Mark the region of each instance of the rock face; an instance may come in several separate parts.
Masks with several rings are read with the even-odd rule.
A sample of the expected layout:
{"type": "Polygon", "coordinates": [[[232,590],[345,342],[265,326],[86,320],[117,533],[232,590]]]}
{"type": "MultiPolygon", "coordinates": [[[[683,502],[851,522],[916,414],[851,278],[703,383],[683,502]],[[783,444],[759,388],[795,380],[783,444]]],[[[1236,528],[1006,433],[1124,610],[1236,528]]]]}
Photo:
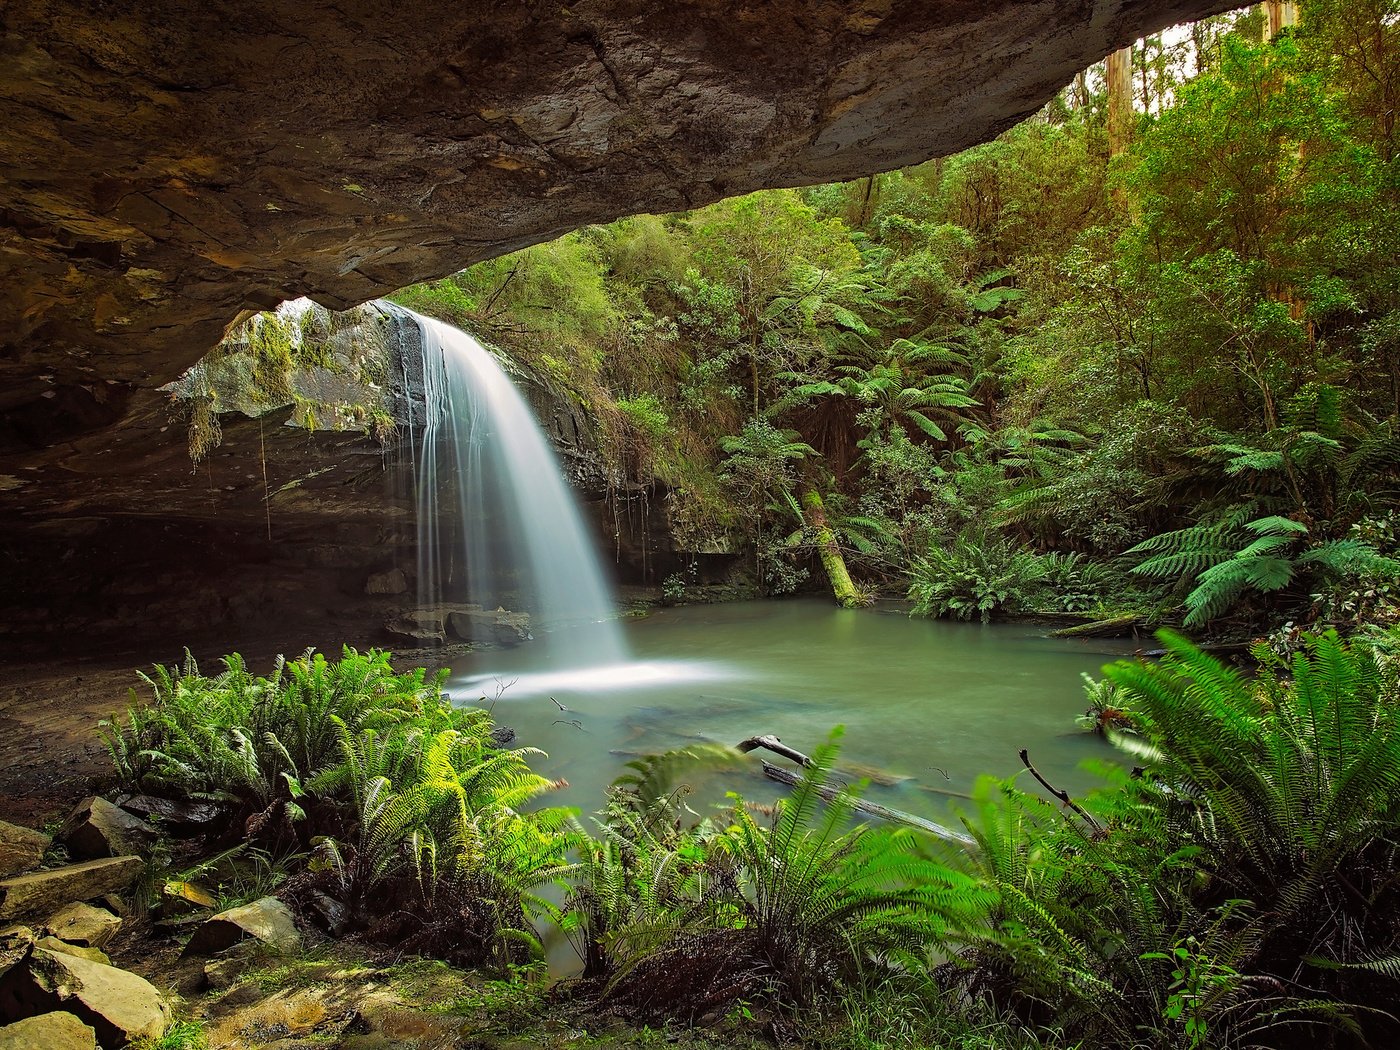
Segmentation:
{"type": "Polygon", "coordinates": [[[715,0],[471,4],[433,0],[408,5],[366,0],[327,5],[250,0],[161,1],[117,7],[11,0],[0,23],[7,60],[0,67],[0,215],[7,252],[0,256],[0,398],[6,440],[24,445],[35,431],[72,434],[109,424],[124,413],[133,389],[172,379],[213,344],[238,312],[304,293],[340,307],[566,231],[630,212],[678,210],[756,188],[834,180],[909,164],[971,144],[1029,114],[1085,66],[1144,32],[1228,8],[1231,0],[998,0],[980,3],[915,0],[789,0],[743,5],[715,0]]]}

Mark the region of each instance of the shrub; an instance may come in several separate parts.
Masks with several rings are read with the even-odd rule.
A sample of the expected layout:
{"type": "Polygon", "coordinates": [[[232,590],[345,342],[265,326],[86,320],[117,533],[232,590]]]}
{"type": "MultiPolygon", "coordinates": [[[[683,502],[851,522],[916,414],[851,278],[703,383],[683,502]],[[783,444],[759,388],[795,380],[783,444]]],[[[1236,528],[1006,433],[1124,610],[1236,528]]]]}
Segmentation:
{"type": "Polygon", "coordinates": [[[986,623],[999,613],[1020,609],[1029,605],[1045,571],[1043,564],[1032,552],[1018,548],[1005,539],[962,535],[949,547],[931,546],[925,556],[913,565],[908,596],[914,603],[912,615],[970,620],[975,617],[986,623]]]}

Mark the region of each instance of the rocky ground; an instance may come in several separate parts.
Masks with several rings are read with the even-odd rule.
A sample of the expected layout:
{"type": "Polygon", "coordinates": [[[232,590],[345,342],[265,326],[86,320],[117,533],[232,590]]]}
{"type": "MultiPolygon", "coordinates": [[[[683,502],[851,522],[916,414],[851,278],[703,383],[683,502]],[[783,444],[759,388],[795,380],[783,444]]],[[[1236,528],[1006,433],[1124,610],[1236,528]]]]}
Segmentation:
{"type": "Polygon", "coordinates": [[[97,797],[81,801],[51,836],[0,821],[0,1050],[291,1050],[332,1047],[347,1050],[502,1050],[687,1046],[697,1049],[748,1044],[749,1039],[632,1028],[620,1019],[597,1012],[568,985],[551,983],[544,972],[516,971],[504,980],[349,942],[335,942],[297,920],[286,904],[270,895],[222,909],[196,885],[156,874],[167,866],[147,859],[155,840],[138,801],[126,800],[124,808],[97,797]]]}

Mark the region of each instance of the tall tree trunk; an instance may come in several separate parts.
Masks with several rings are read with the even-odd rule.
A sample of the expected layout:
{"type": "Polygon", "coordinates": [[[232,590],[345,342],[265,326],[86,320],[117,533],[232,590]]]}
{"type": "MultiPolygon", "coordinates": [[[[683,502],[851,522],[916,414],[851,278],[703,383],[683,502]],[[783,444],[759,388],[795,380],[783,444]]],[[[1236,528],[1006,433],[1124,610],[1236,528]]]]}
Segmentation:
{"type": "Polygon", "coordinates": [[[1106,74],[1108,98],[1108,136],[1110,157],[1115,157],[1125,152],[1131,142],[1134,118],[1132,50],[1130,46],[1113,53],[1108,57],[1106,74]]]}
{"type": "MultiPolygon", "coordinates": [[[[1127,150],[1131,142],[1134,118],[1132,50],[1130,46],[1110,54],[1106,63],[1106,76],[1108,99],[1107,128],[1110,160],[1119,156],[1127,150]]],[[[1119,215],[1128,215],[1128,199],[1126,191],[1121,184],[1115,184],[1112,192],[1113,204],[1119,215]]]]}
{"type": "Polygon", "coordinates": [[[808,525],[815,530],[819,557],[830,582],[836,600],[844,608],[851,608],[863,604],[862,598],[851,578],[835,536],[826,516],[822,499],[815,487],[808,487],[801,493],[801,504],[805,512],[808,525]]]}
{"type": "Polygon", "coordinates": [[[1283,29],[1297,24],[1297,4],[1286,0],[1268,0],[1264,5],[1267,17],[1266,26],[1267,37],[1271,40],[1279,35],[1283,29]]]}

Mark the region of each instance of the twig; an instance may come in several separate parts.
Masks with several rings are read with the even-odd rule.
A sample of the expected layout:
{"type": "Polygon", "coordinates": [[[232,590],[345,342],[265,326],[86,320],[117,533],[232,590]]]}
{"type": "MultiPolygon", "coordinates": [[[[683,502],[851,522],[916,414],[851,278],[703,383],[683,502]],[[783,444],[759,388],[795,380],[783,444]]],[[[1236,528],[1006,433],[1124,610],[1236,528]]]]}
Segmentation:
{"type": "Polygon", "coordinates": [[[1051,785],[1039,772],[1030,761],[1028,754],[1028,750],[1023,748],[1019,752],[1019,756],[1024,766],[1043,787],[1084,820],[1096,834],[1103,831],[1102,825],[1084,809],[1072,800],[1068,793],[1051,785]]]}

